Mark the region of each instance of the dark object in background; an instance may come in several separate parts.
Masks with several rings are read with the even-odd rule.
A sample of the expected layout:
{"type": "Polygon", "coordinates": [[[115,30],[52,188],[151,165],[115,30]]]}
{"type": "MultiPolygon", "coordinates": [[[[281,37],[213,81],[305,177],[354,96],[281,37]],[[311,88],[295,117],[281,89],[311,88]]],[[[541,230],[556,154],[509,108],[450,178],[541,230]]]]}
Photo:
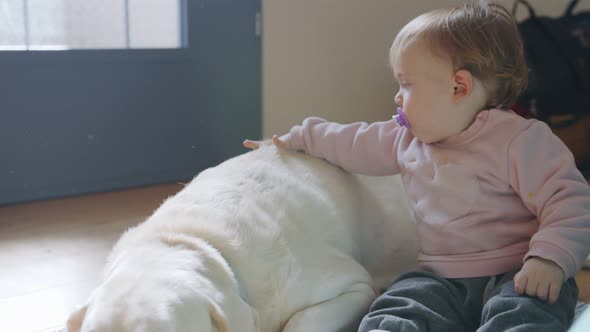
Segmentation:
{"type": "Polygon", "coordinates": [[[518,24],[523,41],[526,60],[529,67],[529,83],[514,108],[519,110],[528,109],[531,115],[547,123],[554,128],[570,126],[579,120],[585,114],[590,114],[590,12],[584,12],[576,15],[572,13],[579,0],[571,0],[563,16],[552,18],[544,16],[537,16],[533,8],[527,0],[516,0],[513,9],[513,16],[518,6],[522,5],[528,9],[529,18],[518,24]],[[554,120],[558,118],[567,119],[563,121],[554,120]]]}
{"type": "MultiPolygon", "coordinates": [[[[590,114],[579,116],[579,119],[568,126],[561,126],[557,128],[552,128],[553,133],[560,138],[573,154],[578,168],[590,182],[590,114]]],[[[565,123],[570,116],[553,117],[554,122],[565,123]]]]}

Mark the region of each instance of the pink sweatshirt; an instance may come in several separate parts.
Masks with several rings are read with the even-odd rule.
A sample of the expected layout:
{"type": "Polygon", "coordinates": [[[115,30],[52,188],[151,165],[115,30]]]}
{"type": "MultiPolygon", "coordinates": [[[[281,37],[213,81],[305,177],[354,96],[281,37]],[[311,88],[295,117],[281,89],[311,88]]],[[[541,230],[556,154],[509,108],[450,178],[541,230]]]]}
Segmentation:
{"type": "Polygon", "coordinates": [[[519,268],[528,257],[536,256],[551,260],[563,268],[567,278],[573,277],[590,251],[590,190],[584,178],[576,168],[572,154],[543,122],[525,119],[509,111],[491,110],[480,112],[471,126],[461,133],[434,144],[423,144],[407,128],[398,126],[394,120],[369,124],[362,122],[345,125],[327,122],[319,118],[308,118],[299,126],[293,127],[288,134],[290,147],[324,159],[351,172],[377,176],[401,173],[405,190],[415,214],[421,245],[420,264],[422,268],[448,278],[462,278],[494,275],[519,268]]]}

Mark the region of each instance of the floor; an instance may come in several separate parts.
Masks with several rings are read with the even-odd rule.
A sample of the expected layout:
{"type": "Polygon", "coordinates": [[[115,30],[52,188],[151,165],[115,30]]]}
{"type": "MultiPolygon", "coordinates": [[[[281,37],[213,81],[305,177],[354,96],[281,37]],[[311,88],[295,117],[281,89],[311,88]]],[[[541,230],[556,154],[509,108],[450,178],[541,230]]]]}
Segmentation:
{"type": "Polygon", "coordinates": [[[154,211],[166,197],[172,195],[183,187],[179,184],[150,187],[113,193],[4,207],[0,207],[0,331],[20,332],[47,331],[60,331],[66,316],[72,309],[86,299],[91,289],[95,286],[106,256],[115,241],[123,230],[142,221],[154,211]]]}
{"type": "MultiPolygon", "coordinates": [[[[142,221],[154,211],[166,197],[172,195],[182,188],[183,184],[171,184],[117,192],[51,201],[0,207],[0,331],[23,332],[38,332],[61,331],[65,317],[77,305],[83,302],[97,282],[104,260],[110,248],[123,230],[142,221]]],[[[578,282],[581,287],[581,298],[590,301],[590,271],[583,271],[578,276],[578,282]]]]}

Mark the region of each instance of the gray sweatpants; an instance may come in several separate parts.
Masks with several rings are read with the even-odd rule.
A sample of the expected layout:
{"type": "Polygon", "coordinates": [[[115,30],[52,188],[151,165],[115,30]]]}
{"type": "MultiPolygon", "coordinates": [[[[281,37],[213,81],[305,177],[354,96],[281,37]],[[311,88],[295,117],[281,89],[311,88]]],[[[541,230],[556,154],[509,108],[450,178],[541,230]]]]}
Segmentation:
{"type": "Polygon", "coordinates": [[[574,279],[567,280],[562,286],[558,300],[554,305],[535,298],[515,294],[513,277],[516,272],[490,277],[455,279],[446,279],[427,272],[418,271],[405,274],[395,281],[391,287],[375,300],[369,311],[360,324],[359,332],[378,331],[413,332],[502,332],[506,331],[517,332],[553,332],[566,331],[572,322],[578,295],[578,289],[574,279]]]}

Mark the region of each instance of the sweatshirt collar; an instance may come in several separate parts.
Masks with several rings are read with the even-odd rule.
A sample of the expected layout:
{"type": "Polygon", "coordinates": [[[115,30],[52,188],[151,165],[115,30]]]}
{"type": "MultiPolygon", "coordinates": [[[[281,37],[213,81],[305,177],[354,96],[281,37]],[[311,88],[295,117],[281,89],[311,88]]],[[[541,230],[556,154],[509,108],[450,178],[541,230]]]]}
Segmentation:
{"type": "Polygon", "coordinates": [[[468,141],[475,136],[484,125],[488,119],[490,110],[485,110],[478,113],[474,121],[468,128],[461,132],[436,143],[434,144],[441,145],[456,145],[464,143],[468,141]]]}

